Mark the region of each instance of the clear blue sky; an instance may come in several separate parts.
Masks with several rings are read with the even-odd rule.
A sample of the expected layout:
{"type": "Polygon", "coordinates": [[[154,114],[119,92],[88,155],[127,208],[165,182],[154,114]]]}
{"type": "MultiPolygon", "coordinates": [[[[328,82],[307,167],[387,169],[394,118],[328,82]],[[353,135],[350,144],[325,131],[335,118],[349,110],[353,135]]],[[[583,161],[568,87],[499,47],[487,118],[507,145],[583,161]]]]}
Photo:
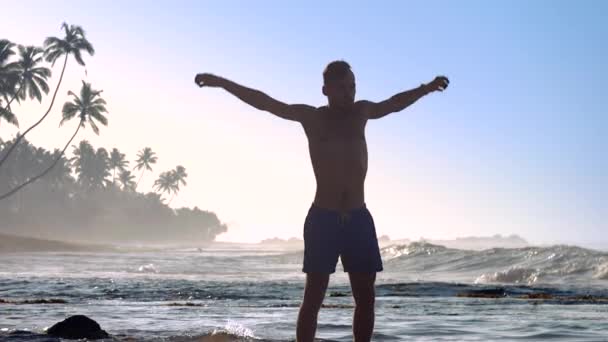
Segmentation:
{"type": "MultiPolygon", "coordinates": [[[[330,2],[234,1],[126,2],[93,3],[74,2],[30,2],[2,4],[9,16],[0,21],[0,36],[18,43],[40,44],[47,35],[60,35],[59,26],[63,21],[84,26],[98,53],[88,60],[87,75],[73,62],[68,68],[65,92],[85,76],[103,90],[111,109],[109,126],[98,139],[89,132],[80,136],[108,148],[116,146],[133,155],[144,143],[159,151],[160,168],[182,163],[189,169],[190,185],[174,202],[178,205],[196,205],[213,210],[234,225],[232,240],[248,240],[274,236],[301,236],[302,220],[315,188],[301,128],[245,106],[221,91],[197,89],[192,82],[195,72],[212,72],[262,90],[283,101],[325,104],[320,90],[322,68],[333,59],[345,59],[355,68],[359,99],[380,100],[445,73],[452,81],[447,92],[430,95],[403,112],[369,123],[367,131],[371,165],[366,189],[368,204],[374,211],[379,232],[395,237],[430,238],[517,233],[534,242],[608,243],[608,97],[604,95],[608,78],[608,1],[440,1],[330,2]]],[[[68,132],[59,133],[54,122],[31,138],[36,144],[60,146],[68,132]]],[[[2,125],[1,136],[15,133],[2,125]]],[[[23,111],[36,113],[36,107],[25,105],[23,111]]]]}

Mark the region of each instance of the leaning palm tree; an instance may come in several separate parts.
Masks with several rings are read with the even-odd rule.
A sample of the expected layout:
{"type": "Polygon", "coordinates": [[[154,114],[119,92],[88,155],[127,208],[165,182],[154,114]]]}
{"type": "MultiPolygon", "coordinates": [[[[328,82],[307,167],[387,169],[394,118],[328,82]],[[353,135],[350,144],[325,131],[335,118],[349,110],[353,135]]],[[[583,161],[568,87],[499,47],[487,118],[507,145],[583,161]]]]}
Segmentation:
{"type": "Polygon", "coordinates": [[[86,38],[84,30],[79,26],[63,23],[62,26],[65,32],[65,38],[61,39],[56,37],[48,37],[44,43],[46,50],[46,60],[52,63],[53,67],[57,59],[65,55],[64,63],[60,77],[49,107],[44,115],[35,123],[16,139],[5,155],[0,160],[0,167],[3,164],[15,147],[26,134],[41,123],[51,111],[60,85],[65,71],[69,55],[74,55],[74,57],[79,64],[84,66],[85,64],[82,58],[82,50],[92,55],[94,54],[94,48],[86,38]]]}
{"type": "Polygon", "coordinates": [[[132,173],[128,170],[122,170],[119,176],[119,180],[122,185],[122,189],[125,190],[129,191],[133,191],[135,187],[135,183],[134,180],[135,176],[131,174],[132,173]]]}
{"type": "Polygon", "coordinates": [[[29,179],[25,182],[6,193],[0,196],[0,200],[7,198],[18,191],[22,188],[47,174],[55,165],[63,155],[81,127],[88,123],[96,134],[100,134],[96,121],[106,126],[107,124],[107,118],[102,114],[107,112],[105,107],[106,103],[104,99],[100,97],[101,91],[93,90],[90,84],[83,81],[83,85],[80,92],[80,97],[70,91],[68,94],[74,97],[73,101],[65,103],[62,110],[63,117],[59,125],[77,116],[81,119],[74,133],[63,149],[58,155],[52,164],[40,174],[29,179]]]}
{"type": "Polygon", "coordinates": [[[116,169],[118,169],[120,173],[121,172],[125,171],[129,163],[130,162],[126,160],[124,153],[120,153],[120,152],[117,148],[113,148],[110,154],[109,162],[109,166],[112,170],[113,171],[112,180],[112,184],[114,184],[116,179],[116,169]]]}
{"type": "Polygon", "coordinates": [[[136,189],[143,176],[145,170],[153,171],[151,165],[157,163],[157,158],[154,152],[149,147],[145,147],[144,149],[138,152],[135,169],[137,170],[142,169],[141,174],[136,184],[136,189]]]}
{"type": "Polygon", "coordinates": [[[44,49],[32,46],[25,47],[20,45],[18,48],[20,56],[20,60],[17,62],[19,78],[17,88],[13,96],[8,102],[5,109],[8,109],[13,100],[18,99],[25,100],[28,96],[32,99],[36,99],[40,102],[42,98],[41,90],[47,95],[49,88],[46,80],[51,76],[51,71],[47,68],[39,65],[43,60],[44,49]]]}

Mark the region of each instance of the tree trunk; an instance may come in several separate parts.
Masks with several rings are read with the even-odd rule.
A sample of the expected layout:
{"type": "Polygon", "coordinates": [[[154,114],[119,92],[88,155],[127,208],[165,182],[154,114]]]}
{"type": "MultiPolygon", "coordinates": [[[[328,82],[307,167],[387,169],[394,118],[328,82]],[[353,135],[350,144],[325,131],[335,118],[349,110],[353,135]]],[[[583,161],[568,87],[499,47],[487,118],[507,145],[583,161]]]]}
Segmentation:
{"type": "Polygon", "coordinates": [[[7,153],[4,155],[0,161],[0,167],[4,163],[10,154],[21,140],[25,137],[26,134],[42,122],[50,112],[54,103],[56,96],[62,80],[67,63],[68,58],[69,54],[66,54],[63,67],[58,84],[55,91],[50,105],[46,113],[33,125],[26,130],[23,134],[18,136],[13,144],[9,149],[7,153]]]}
{"type": "Polygon", "coordinates": [[[139,179],[138,180],[138,181],[135,186],[135,190],[134,188],[135,192],[137,188],[139,183],[141,180],[143,176],[145,170],[145,166],[142,170],[142,172],[139,179]]]}
{"type": "Polygon", "coordinates": [[[176,194],[174,193],[167,204],[168,207],[174,198],[176,194]]]}

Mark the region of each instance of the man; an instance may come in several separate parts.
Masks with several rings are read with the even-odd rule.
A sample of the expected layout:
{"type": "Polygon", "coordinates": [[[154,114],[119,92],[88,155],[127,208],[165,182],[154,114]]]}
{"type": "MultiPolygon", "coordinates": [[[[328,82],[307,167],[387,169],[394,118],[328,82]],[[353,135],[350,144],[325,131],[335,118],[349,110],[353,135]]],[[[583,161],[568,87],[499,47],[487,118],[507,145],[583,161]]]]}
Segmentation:
{"type": "Polygon", "coordinates": [[[299,312],[296,332],[298,342],[314,341],[318,313],[324,298],[330,275],[334,273],[339,256],[345,272],[348,272],[355,305],[353,324],[354,341],[359,342],[371,341],[374,324],[375,281],[376,273],[383,270],[373,218],[366,207],[364,199],[364,183],[367,171],[368,159],[364,130],[368,120],[381,118],[390,113],[399,112],[431,92],[444,90],[449,82],[446,77],[438,76],[431,82],[398,94],[382,102],[360,101],[355,102],[355,77],[348,63],[344,61],[335,61],[328,64],[323,74],[324,82],[322,91],[328,100],[328,106],[316,107],[303,104],[285,104],[257,90],[245,87],[226,79],[206,73],[196,75],[195,81],[198,86],[220,87],[257,109],[269,112],[279,117],[301,123],[307,136],[310,156],[317,184],[316,194],[305,221],[303,234],[305,246],[303,271],[306,275],[304,298],[299,312]]]}

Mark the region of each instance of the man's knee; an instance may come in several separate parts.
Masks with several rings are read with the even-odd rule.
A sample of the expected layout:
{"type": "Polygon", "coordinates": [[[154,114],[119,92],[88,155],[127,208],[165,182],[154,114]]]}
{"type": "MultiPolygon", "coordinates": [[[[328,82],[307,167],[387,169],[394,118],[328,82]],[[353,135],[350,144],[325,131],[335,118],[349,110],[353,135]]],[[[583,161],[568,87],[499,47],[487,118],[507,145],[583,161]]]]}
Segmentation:
{"type": "Polygon", "coordinates": [[[375,303],[375,273],[370,274],[360,273],[349,273],[352,291],[356,306],[362,308],[369,307],[373,307],[375,303]]]}
{"type": "Polygon", "coordinates": [[[367,294],[363,295],[359,294],[358,296],[354,296],[354,298],[355,304],[357,308],[365,309],[368,308],[373,309],[375,304],[375,297],[373,293],[371,294],[367,294]]]}

